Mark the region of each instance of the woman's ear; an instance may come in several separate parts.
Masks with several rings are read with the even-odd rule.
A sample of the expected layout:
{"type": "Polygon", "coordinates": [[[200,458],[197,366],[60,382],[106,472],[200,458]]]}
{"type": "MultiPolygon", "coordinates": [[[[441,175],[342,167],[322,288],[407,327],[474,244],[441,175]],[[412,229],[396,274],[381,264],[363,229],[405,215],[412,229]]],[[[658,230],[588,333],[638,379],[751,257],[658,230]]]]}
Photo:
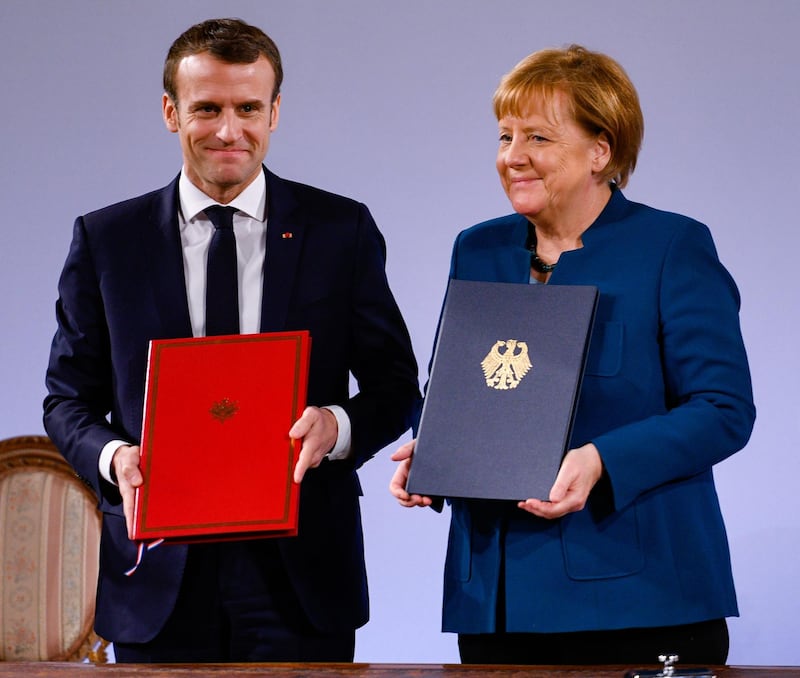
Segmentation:
{"type": "Polygon", "coordinates": [[[595,173],[599,173],[605,170],[611,159],[611,147],[605,132],[601,132],[597,137],[594,144],[592,160],[592,169],[595,173]]]}

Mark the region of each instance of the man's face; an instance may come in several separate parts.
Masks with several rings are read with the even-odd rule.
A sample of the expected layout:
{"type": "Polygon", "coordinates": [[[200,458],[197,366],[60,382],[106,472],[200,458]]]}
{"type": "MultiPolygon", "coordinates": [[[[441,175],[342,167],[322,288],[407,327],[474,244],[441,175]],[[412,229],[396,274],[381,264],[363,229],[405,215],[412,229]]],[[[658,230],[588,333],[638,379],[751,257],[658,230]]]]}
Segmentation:
{"type": "Polygon", "coordinates": [[[271,101],[275,80],[274,69],[264,56],[249,64],[232,64],[221,61],[204,52],[183,58],[178,65],[175,79],[178,102],[164,94],[162,104],[164,120],[168,129],[179,134],[185,172],[191,182],[208,195],[223,204],[230,202],[259,175],[268,148],[270,135],[278,126],[280,95],[271,101]]]}

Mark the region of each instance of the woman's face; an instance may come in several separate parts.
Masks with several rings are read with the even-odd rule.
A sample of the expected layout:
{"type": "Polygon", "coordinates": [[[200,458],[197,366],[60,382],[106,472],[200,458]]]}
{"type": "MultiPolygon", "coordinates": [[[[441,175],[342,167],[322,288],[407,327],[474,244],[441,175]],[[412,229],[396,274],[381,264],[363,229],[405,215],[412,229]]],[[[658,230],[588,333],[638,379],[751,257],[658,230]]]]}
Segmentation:
{"type": "Polygon", "coordinates": [[[524,215],[539,225],[563,226],[567,227],[587,209],[591,209],[600,194],[608,191],[607,182],[598,176],[610,160],[610,147],[604,135],[592,136],[578,125],[569,112],[565,95],[557,92],[548,106],[536,97],[523,117],[507,116],[499,120],[499,147],[496,164],[503,187],[515,211],[524,215]]]}

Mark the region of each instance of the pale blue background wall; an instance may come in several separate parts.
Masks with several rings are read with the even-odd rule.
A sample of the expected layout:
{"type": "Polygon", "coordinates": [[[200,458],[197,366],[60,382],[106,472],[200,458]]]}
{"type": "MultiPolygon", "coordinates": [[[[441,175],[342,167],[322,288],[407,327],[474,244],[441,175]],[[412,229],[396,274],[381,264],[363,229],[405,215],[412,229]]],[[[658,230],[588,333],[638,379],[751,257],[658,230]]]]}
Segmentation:
{"type": "MultiPolygon", "coordinates": [[[[797,37],[800,32],[800,2],[793,0],[675,0],[659,3],[625,0],[554,2],[535,0],[225,0],[0,0],[0,194],[3,211],[0,276],[2,337],[0,365],[0,437],[41,432],[40,410],[57,280],[77,214],[166,184],[181,166],[177,139],[165,131],[160,116],[160,71],[167,45],[188,25],[211,16],[236,15],[265,28],[280,45],[286,68],[282,117],[267,160],[277,173],[359,198],[369,204],[389,243],[389,276],[410,327],[420,364],[427,365],[453,238],[462,227],[509,211],[494,172],[496,129],[489,101],[499,77],[532,50],[575,41],[612,54],[626,67],[639,90],[646,118],[646,139],[639,166],[626,193],[630,198],[697,217],[711,227],[721,256],[741,287],[743,329],[751,360],[759,417],[748,448],[717,468],[718,487],[729,530],[742,617],[731,621],[731,664],[800,664],[796,625],[800,606],[796,574],[800,539],[798,354],[800,323],[797,287],[800,81],[797,37]]],[[[357,635],[358,661],[447,662],[457,660],[454,637],[439,633],[440,578],[448,517],[398,508],[385,490],[393,467],[386,452],[362,471],[366,538],[373,611],[371,623],[357,635]]]]}

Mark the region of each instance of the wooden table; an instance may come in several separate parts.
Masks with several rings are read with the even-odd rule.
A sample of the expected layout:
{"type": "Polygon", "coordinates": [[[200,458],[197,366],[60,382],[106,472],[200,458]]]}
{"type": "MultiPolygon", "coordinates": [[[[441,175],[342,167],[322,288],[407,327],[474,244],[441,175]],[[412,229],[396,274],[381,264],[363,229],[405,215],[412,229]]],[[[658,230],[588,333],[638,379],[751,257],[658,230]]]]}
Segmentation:
{"type": "MultiPolygon", "coordinates": [[[[197,665],[177,664],[148,665],[138,664],[118,664],[96,665],[73,663],[30,663],[0,662],[0,678],[14,677],[35,678],[169,678],[176,676],[187,678],[211,678],[260,676],[266,678],[304,678],[308,677],[335,678],[622,678],[629,667],[600,666],[596,667],[500,666],[421,664],[210,664],[197,665]]],[[[719,678],[800,678],[800,667],[778,667],[758,666],[752,667],[722,666],[712,668],[719,678]]],[[[659,668],[655,666],[634,668],[659,668]]]]}

